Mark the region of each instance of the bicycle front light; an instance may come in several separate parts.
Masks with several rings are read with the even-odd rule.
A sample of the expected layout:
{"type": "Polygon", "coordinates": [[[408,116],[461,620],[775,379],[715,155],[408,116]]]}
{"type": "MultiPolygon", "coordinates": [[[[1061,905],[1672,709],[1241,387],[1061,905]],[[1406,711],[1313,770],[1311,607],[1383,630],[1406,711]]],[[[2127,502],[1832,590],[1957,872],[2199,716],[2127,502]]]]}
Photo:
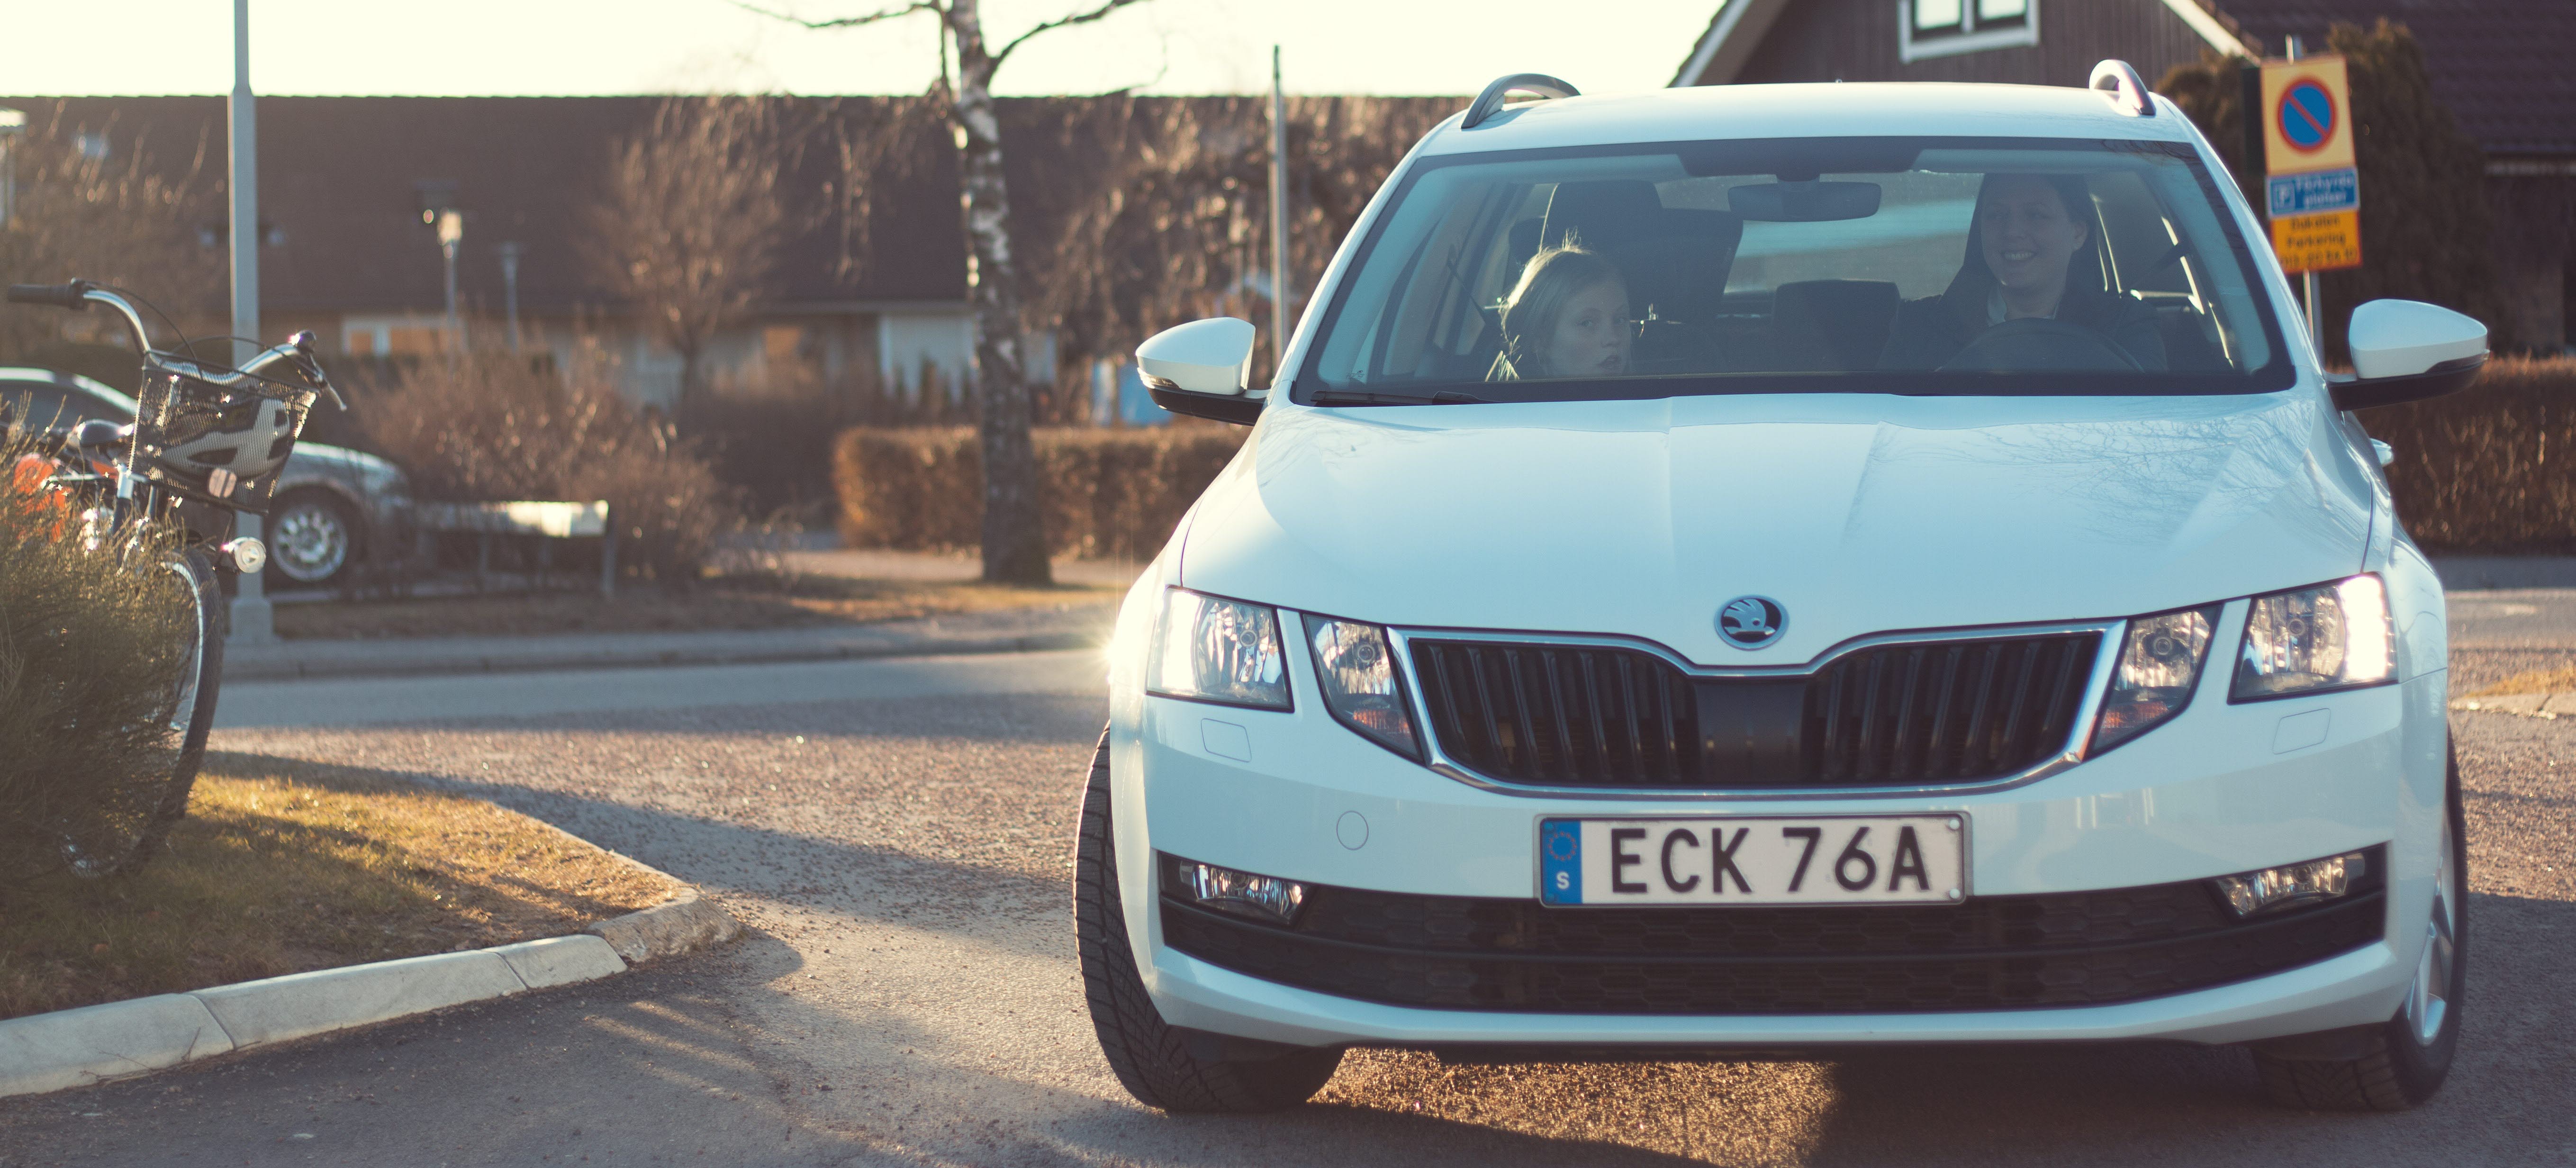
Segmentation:
{"type": "Polygon", "coordinates": [[[1277,613],[1273,608],[1172,587],[1165,591],[1147,678],[1148,691],[1162,696],[1283,711],[1291,707],[1277,613]]]}
{"type": "Polygon", "coordinates": [[[2230,695],[2231,703],[2378,685],[2394,678],[2393,627],[2384,585],[2377,575],[2363,574],[2330,583],[2253,598],[2230,695]]]}

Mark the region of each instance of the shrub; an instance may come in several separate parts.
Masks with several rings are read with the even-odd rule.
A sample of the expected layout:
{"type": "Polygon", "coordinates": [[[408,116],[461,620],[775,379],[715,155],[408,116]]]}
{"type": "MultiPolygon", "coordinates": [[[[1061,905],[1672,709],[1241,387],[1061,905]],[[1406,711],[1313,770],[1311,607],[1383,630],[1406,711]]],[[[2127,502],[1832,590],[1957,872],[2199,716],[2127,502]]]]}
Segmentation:
{"type": "Polygon", "coordinates": [[[2576,553],[2576,359],[2494,359],[2471,389],[2449,397],[2369,411],[2361,415],[2365,428],[2394,447],[2396,459],[2387,469],[2400,516],[2415,539],[2431,551],[2493,554],[2576,553]]]}
{"type": "MultiPolygon", "coordinates": [[[[1151,430],[1041,429],[1034,434],[1045,506],[1046,537],[1052,554],[1135,559],[1152,557],[1167,540],[1182,515],[1240,447],[1247,431],[1229,427],[1178,426],[1151,430]]],[[[924,550],[972,549],[980,545],[981,501],[980,457],[971,428],[855,429],[842,433],[835,447],[835,477],[841,504],[840,528],[846,544],[924,550]]]]}
{"type": "Polygon", "coordinates": [[[428,361],[396,373],[388,389],[371,397],[356,416],[368,446],[406,467],[419,498],[456,501],[607,499],[619,531],[621,566],[663,580],[694,580],[736,512],[734,496],[694,447],[676,440],[667,424],[626,404],[594,361],[577,363],[567,376],[502,352],[478,350],[452,362],[428,361]]]}
{"type": "Polygon", "coordinates": [[[23,489],[10,472],[31,444],[14,433],[0,440],[0,879],[26,878],[64,865],[66,844],[127,834],[159,806],[176,745],[159,718],[182,644],[184,609],[167,587],[177,580],[167,572],[129,573],[120,566],[130,558],[154,562],[168,549],[157,541],[86,553],[64,514],[23,489]]]}

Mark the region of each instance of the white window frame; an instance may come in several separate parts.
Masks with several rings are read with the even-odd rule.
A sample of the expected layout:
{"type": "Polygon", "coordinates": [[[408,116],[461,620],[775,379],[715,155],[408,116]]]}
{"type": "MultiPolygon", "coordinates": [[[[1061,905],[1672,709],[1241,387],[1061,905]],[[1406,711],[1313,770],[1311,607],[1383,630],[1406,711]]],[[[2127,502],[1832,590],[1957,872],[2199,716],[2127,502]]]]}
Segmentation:
{"type": "Polygon", "coordinates": [[[1977,0],[1962,0],[1962,32],[1916,41],[1913,16],[1916,0],[1894,0],[1900,35],[1900,58],[1903,63],[2010,47],[2031,46],[2039,43],[2041,0],[2028,0],[2024,17],[2019,24],[1991,30],[1979,30],[1976,26],[1977,0]]]}

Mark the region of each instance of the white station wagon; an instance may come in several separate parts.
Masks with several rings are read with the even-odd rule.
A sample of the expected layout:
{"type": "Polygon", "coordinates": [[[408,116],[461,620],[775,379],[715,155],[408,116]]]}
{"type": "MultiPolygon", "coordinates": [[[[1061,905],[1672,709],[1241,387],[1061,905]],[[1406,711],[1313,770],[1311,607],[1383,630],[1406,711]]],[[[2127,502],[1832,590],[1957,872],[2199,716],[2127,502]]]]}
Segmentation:
{"type": "Polygon", "coordinates": [[[2428,1099],[2455,1058],[2464,954],[2462,813],[2445,718],[2446,632],[2441,586],[2393,512],[2379,447],[2349,411],[2457,390],[2486,358],[2483,326],[2434,305],[2379,300],[2349,321],[2353,376],[2327,373],[2259,222],[2204,137],[2124,63],[2104,62],[2089,89],[1969,85],[1742,85],[1593,99],[1539,75],[1504,77],[1402,161],[1326,271],[1266,393],[1247,388],[1252,325],[1213,319],[1166,331],[1137,350],[1157,402],[1254,429],[1124,602],[1110,654],[1110,721],[1088,779],[1077,854],[1076,924],[1090,1007],[1108,1062],[1139,1100],[1172,1111],[1271,1110],[1308,1099],[1352,1046],[1428,1050],[1455,1061],[1819,1055],[1858,1045],[2165,1040],[2245,1047],[2287,1105],[2395,1109],[2428,1099]]]}

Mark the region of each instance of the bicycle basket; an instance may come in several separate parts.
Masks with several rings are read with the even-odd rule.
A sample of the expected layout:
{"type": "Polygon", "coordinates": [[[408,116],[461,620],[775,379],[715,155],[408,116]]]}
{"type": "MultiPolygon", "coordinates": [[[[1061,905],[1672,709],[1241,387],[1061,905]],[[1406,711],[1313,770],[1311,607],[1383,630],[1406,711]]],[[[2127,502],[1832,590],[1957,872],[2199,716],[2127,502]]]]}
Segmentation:
{"type": "Polygon", "coordinates": [[[256,376],[236,386],[223,386],[170,369],[149,370],[139,395],[133,461],[147,482],[183,497],[238,511],[263,514],[319,391],[256,376]]]}

